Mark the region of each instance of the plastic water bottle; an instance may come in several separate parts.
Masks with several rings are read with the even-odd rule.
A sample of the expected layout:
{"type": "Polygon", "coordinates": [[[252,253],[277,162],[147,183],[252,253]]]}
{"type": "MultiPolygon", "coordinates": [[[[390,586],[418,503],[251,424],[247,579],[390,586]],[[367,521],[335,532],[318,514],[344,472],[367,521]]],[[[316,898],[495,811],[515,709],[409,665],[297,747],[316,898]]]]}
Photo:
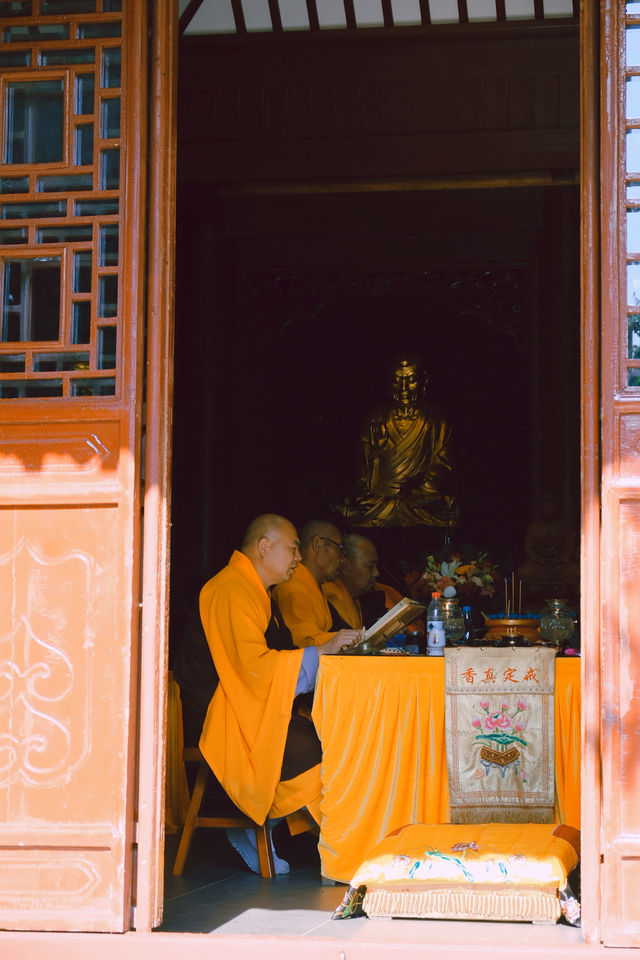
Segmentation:
{"type": "Polygon", "coordinates": [[[427,610],[427,651],[429,656],[443,656],[443,649],[446,641],[444,623],[440,599],[441,597],[440,591],[431,593],[432,598],[427,610]]]}
{"type": "Polygon", "coordinates": [[[462,606],[465,624],[465,631],[461,642],[466,645],[473,644],[475,637],[475,630],[472,619],[471,606],[462,606]]]}

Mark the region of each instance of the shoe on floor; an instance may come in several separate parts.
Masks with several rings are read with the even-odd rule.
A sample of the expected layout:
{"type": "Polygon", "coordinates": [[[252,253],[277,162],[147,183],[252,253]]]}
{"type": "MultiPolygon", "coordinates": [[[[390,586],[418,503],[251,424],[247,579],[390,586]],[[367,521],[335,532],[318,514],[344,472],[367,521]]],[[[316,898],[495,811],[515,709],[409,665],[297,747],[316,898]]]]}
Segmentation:
{"type": "MultiPolygon", "coordinates": [[[[227,837],[232,846],[252,872],[259,874],[260,870],[255,829],[229,828],[226,832],[227,837]]],[[[290,872],[289,864],[277,856],[270,835],[275,875],[284,875],[290,872]]]]}

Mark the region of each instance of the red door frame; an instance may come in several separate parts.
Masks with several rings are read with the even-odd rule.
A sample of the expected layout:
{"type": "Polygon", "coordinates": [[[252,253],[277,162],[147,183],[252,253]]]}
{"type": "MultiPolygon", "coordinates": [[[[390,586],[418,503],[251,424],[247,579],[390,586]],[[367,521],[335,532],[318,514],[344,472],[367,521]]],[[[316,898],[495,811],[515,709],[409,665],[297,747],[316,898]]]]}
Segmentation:
{"type": "Polygon", "coordinates": [[[582,686],[581,853],[581,892],[584,937],[589,944],[600,941],[600,821],[601,793],[599,720],[600,712],[600,678],[599,655],[600,621],[600,406],[599,379],[600,357],[600,271],[599,249],[600,227],[599,153],[600,81],[598,67],[599,57],[600,9],[595,0],[585,0],[580,10],[581,164],[581,513],[581,682],[582,686]]]}
{"type": "Polygon", "coordinates": [[[144,339],[147,77],[147,10],[135,1],[117,11],[40,16],[37,2],[24,18],[3,22],[3,82],[30,83],[52,76],[62,90],[60,158],[52,165],[3,163],[2,177],[17,176],[30,200],[39,202],[39,176],[53,171],[61,175],[63,198],[57,206],[65,232],[81,216],[85,226],[77,247],[70,229],[63,239],[41,245],[33,221],[28,224],[24,243],[2,249],[4,259],[34,259],[53,251],[60,265],[59,314],[55,341],[2,342],[2,353],[20,356],[23,370],[6,376],[32,385],[38,378],[38,351],[50,351],[56,360],[70,354],[69,368],[60,364],[60,396],[7,396],[0,401],[0,551],[2,555],[3,723],[2,841],[0,845],[1,925],[25,929],[128,930],[133,891],[139,617],[141,390],[144,339]],[[75,139],[82,123],[94,133],[94,148],[82,171],[97,202],[85,217],[78,209],[75,139]],[[81,292],[89,306],[89,332],[76,347],[71,313],[81,292]],[[103,109],[118,97],[122,118],[117,137],[101,121],[103,109]],[[101,261],[99,232],[116,224],[117,255],[110,249],[101,261]],[[93,95],[82,105],[75,96],[79,73],[91,76],[93,95]],[[90,262],[90,282],[72,283],[70,266],[90,262]],[[99,344],[107,329],[116,342],[113,361],[101,355],[99,344]],[[108,157],[119,160],[119,171],[104,175],[108,157]],[[53,42],[42,24],[56,24],[53,42]],[[115,284],[118,295],[98,293],[115,284]],[[6,57],[8,44],[19,52],[6,57]],[[109,185],[108,205],[101,193],[109,185]],[[84,43],[85,29],[94,42],[84,43]]]}
{"type": "MultiPolygon", "coordinates": [[[[301,941],[276,938],[228,938],[197,935],[146,933],[157,920],[161,897],[161,863],[166,681],[166,611],[169,444],[167,438],[171,409],[171,338],[173,225],[165,201],[173,205],[175,130],[175,38],[178,26],[174,0],[154,3],[152,74],[154,123],[150,143],[152,188],[150,246],[158,255],[150,271],[149,304],[149,357],[148,424],[146,465],[148,490],[145,494],[145,538],[143,556],[143,595],[140,717],[139,804],[139,874],[136,931],[125,935],[0,934],[3,955],[24,960],[84,956],[89,949],[97,960],[114,957],[172,957],[187,945],[193,960],[211,956],[246,958],[247,950],[259,950],[262,958],[298,957],[301,941]]],[[[584,0],[581,21],[582,69],[582,335],[582,551],[583,697],[585,717],[600,717],[600,549],[600,440],[598,372],[600,363],[599,278],[598,249],[599,228],[598,43],[599,10],[595,0],[584,0]]],[[[628,951],[600,946],[600,723],[583,721],[583,898],[587,944],[562,950],[571,957],[629,957],[628,951]]],[[[425,944],[378,944],[304,939],[304,949],[310,958],[341,955],[372,960],[397,955],[424,956],[425,944]]],[[[481,945],[463,944],[429,944],[430,955],[454,959],[473,956],[511,957],[512,948],[503,944],[481,945]]],[[[533,944],[517,950],[521,960],[539,960],[540,956],[557,956],[556,949],[533,944]]],[[[602,17],[611,15],[605,6],[602,17]]]]}
{"type": "Polygon", "coordinates": [[[154,0],[151,9],[149,144],[149,229],[147,325],[147,366],[145,478],[143,509],[142,599],[140,654],[138,813],[138,861],[136,906],[133,911],[137,930],[151,930],[162,918],[164,874],[165,774],[166,739],[171,471],[171,440],[173,393],[173,331],[175,264],[175,217],[178,0],[154,0]]]}
{"type": "Polygon", "coordinates": [[[601,291],[601,544],[600,743],[602,772],[601,815],[601,940],[616,947],[640,945],[640,811],[637,800],[640,741],[640,595],[638,580],[640,545],[640,390],[629,381],[628,368],[639,364],[629,360],[627,308],[631,306],[627,290],[627,257],[637,257],[640,251],[626,248],[633,243],[631,230],[627,237],[626,174],[639,174],[629,169],[628,127],[638,127],[640,118],[627,115],[627,72],[640,73],[639,57],[633,51],[629,30],[640,36],[640,16],[635,8],[617,0],[607,0],[602,6],[600,62],[601,110],[601,153],[600,157],[602,286],[601,291]]]}
{"type": "MultiPolygon", "coordinates": [[[[600,434],[598,381],[600,332],[598,243],[599,237],[599,109],[600,95],[598,65],[600,10],[595,0],[585,0],[581,13],[581,135],[582,196],[581,213],[582,249],[582,326],[581,349],[582,377],[582,581],[581,620],[584,633],[582,667],[583,701],[582,763],[583,805],[583,868],[584,935],[587,943],[598,944],[600,937],[600,753],[598,724],[586,723],[583,718],[600,716],[599,630],[600,626],[599,586],[600,582],[600,434]]],[[[153,641],[142,661],[142,691],[154,692],[156,709],[149,711],[155,732],[163,746],[165,737],[164,716],[158,713],[157,706],[166,702],[164,675],[165,647],[153,641]]],[[[157,749],[148,759],[153,763],[145,768],[141,754],[140,781],[155,791],[151,810],[160,811],[164,794],[161,750],[157,749]]],[[[152,223],[155,215],[158,231],[155,247],[171,246],[174,238],[162,230],[167,221],[163,207],[163,197],[152,190],[152,223]]],[[[155,37],[155,48],[175,58],[175,45],[166,37],[168,20],[154,21],[154,29],[166,35],[164,39],[155,37]]],[[[155,408],[159,422],[170,423],[170,394],[164,392],[164,406],[155,408]]],[[[148,909],[143,918],[139,902],[136,924],[138,930],[150,929],[151,918],[159,915],[148,909]]],[[[174,126],[175,114],[166,102],[164,136],[174,126]]],[[[161,890],[161,858],[156,854],[156,890],[161,890]]],[[[150,850],[154,838],[158,838],[158,816],[156,812],[156,829],[148,831],[150,850]]],[[[149,742],[150,730],[141,737],[142,742],[149,742]]],[[[175,93],[175,87],[164,87],[165,92],[175,93]]],[[[154,106],[162,105],[162,99],[154,98],[154,106]]],[[[160,61],[153,59],[163,76],[160,61]]],[[[164,141],[160,126],[158,143],[164,141]]],[[[153,573],[155,563],[150,561],[149,568],[153,573]]],[[[160,899],[155,898],[156,909],[160,907],[160,899]]],[[[151,854],[145,862],[154,862],[151,854]]]]}

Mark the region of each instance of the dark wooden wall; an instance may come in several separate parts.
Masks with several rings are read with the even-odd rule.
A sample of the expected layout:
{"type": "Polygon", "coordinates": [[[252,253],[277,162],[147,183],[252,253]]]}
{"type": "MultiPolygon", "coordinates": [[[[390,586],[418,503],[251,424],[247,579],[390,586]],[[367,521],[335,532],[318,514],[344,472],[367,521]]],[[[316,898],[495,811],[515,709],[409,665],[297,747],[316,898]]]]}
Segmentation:
{"type": "Polygon", "coordinates": [[[440,31],[439,38],[346,43],[325,38],[185,43],[180,71],[180,110],[174,505],[174,625],[199,584],[225,561],[251,516],[269,508],[300,517],[329,488],[344,488],[354,475],[356,441],[364,411],[385,398],[384,369],[398,347],[423,353],[430,371],[430,396],[451,418],[458,438],[459,486],[466,513],[466,533],[482,546],[519,557],[525,528],[541,490],[554,489],[567,519],[578,524],[579,313],[577,188],[573,186],[518,187],[517,176],[526,171],[568,180],[578,165],[578,49],[575,29],[440,31]],[[497,175],[513,176],[514,185],[506,189],[429,190],[429,176],[497,175]],[[422,180],[409,192],[406,177],[422,180]]]}
{"type": "Polygon", "coordinates": [[[578,161],[579,61],[577,27],[549,24],[524,29],[463,27],[406,34],[399,30],[366,36],[286,35],[279,39],[255,36],[244,39],[189,40],[181,50],[179,107],[181,180],[203,184],[269,180],[423,176],[438,173],[576,169],[578,161]]]}

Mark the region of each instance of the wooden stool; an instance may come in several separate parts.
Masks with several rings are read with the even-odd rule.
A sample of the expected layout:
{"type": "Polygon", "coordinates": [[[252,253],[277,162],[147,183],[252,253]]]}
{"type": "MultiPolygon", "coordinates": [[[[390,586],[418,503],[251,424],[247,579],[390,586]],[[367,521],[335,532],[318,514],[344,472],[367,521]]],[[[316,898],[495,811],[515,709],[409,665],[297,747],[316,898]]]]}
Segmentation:
{"type": "Polygon", "coordinates": [[[255,830],[260,871],[262,878],[272,878],[275,874],[270,837],[267,821],[261,826],[242,814],[225,816],[199,816],[206,785],[210,775],[210,770],[198,747],[187,747],[183,749],[183,762],[199,762],[199,768],[187,811],[176,857],[173,868],[173,874],[178,876],[182,875],[194,832],[197,827],[212,828],[239,828],[255,830]]]}

